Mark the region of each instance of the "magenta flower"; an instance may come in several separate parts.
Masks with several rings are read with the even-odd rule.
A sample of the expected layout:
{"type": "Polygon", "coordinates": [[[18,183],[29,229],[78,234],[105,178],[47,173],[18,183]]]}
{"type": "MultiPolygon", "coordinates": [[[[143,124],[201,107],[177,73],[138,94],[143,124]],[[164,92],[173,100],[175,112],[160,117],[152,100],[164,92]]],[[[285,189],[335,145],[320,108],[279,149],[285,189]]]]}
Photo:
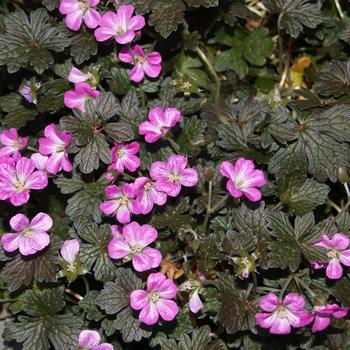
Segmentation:
{"type": "Polygon", "coordinates": [[[124,261],[128,261],[132,260],[132,264],[136,271],[141,272],[157,267],[161,264],[162,257],[159,251],[153,248],[148,247],[148,245],[154,242],[157,238],[158,234],[156,229],[151,226],[146,224],[141,226],[136,222],[132,222],[123,228],[122,235],[118,234],[114,234],[113,238],[108,245],[108,255],[114,259],[124,259],[124,261]]]}
{"type": "Polygon", "coordinates": [[[269,293],[269,294],[260,299],[260,307],[265,313],[257,313],[255,317],[258,325],[263,328],[269,329],[271,334],[289,334],[291,331],[291,326],[298,328],[302,327],[312,322],[313,316],[308,311],[304,310],[304,298],[294,293],[289,293],[282,302],[274,293],[269,293]]]}
{"type": "Polygon", "coordinates": [[[115,215],[117,219],[121,224],[125,224],[129,223],[131,219],[131,215],[134,211],[134,196],[135,198],[134,190],[134,186],[131,184],[124,184],[122,188],[115,185],[110,185],[105,188],[105,192],[107,196],[110,200],[104,202],[100,204],[100,209],[104,214],[109,215],[115,215]]]}
{"type": "Polygon", "coordinates": [[[98,332],[90,330],[85,330],[80,333],[79,338],[79,348],[85,350],[114,350],[114,346],[108,343],[104,343],[100,344],[101,340],[101,338],[98,332]]]}
{"type": "Polygon", "coordinates": [[[90,73],[85,73],[73,66],[70,71],[67,78],[69,82],[74,83],[76,84],[85,82],[91,79],[92,78],[92,74],[90,73]]]}
{"type": "Polygon", "coordinates": [[[327,265],[326,272],[327,277],[331,279],[338,279],[342,277],[343,273],[343,269],[340,263],[346,266],[350,266],[350,251],[349,247],[350,241],[348,237],[343,234],[339,233],[335,233],[331,240],[326,234],[323,235],[323,239],[319,242],[313,245],[321,247],[327,249],[327,255],[329,259],[328,263],[319,262],[311,266],[316,269],[322,268],[327,265]]]}
{"type": "Polygon", "coordinates": [[[199,293],[199,288],[197,288],[191,295],[189,301],[189,306],[192,313],[197,313],[203,308],[203,304],[200,298],[199,293]]]}
{"type": "Polygon", "coordinates": [[[136,44],[132,50],[127,47],[123,47],[120,52],[118,56],[120,60],[125,63],[133,64],[134,66],[131,71],[129,76],[131,81],[138,83],[144,79],[145,74],[149,77],[154,78],[159,77],[161,70],[161,64],[162,60],[161,55],[157,52],[152,52],[148,54],[145,54],[141,46],[136,44]]]}
{"type": "Polygon", "coordinates": [[[167,162],[157,161],[151,164],[150,174],[151,178],[156,181],[155,186],[157,190],[163,192],[172,197],[176,197],[181,191],[181,186],[190,187],[195,186],[198,182],[198,174],[196,170],[190,168],[186,168],[187,163],[187,159],[185,156],[177,155],[173,155],[168,158],[167,162]]]}
{"type": "Polygon", "coordinates": [[[64,131],[58,132],[57,128],[55,124],[51,124],[46,127],[44,133],[45,137],[38,140],[39,144],[39,152],[43,155],[47,155],[50,157],[46,163],[46,170],[52,174],[56,174],[63,169],[63,170],[68,172],[72,171],[73,167],[68,157],[66,150],[71,142],[71,134],[64,131]]]}
{"type": "Polygon", "coordinates": [[[165,204],[167,200],[167,194],[163,192],[158,191],[155,186],[155,182],[152,181],[146,177],[140,177],[135,180],[134,184],[134,188],[136,197],[134,204],[135,204],[135,214],[142,214],[147,215],[153,208],[154,204],[160,205],[160,206],[165,204]]]}
{"type": "Polygon", "coordinates": [[[101,0],[61,0],[59,8],[60,13],[66,15],[66,26],[70,29],[74,31],[78,31],[81,27],[83,20],[87,27],[93,29],[97,27],[99,23],[101,17],[99,13],[95,8],[101,0]]]}
{"type": "Polygon", "coordinates": [[[145,141],[149,143],[155,142],[162,137],[173,127],[178,123],[181,117],[181,112],[174,108],[169,108],[164,111],[161,107],[156,107],[149,111],[148,116],[149,121],[145,121],[139,124],[139,135],[145,135],[145,141]]]}
{"type": "Polygon", "coordinates": [[[346,316],[349,310],[349,307],[342,307],[336,304],[326,304],[328,305],[319,306],[315,306],[313,312],[314,318],[314,322],[312,328],[312,332],[317,332],[322,331],[327,328],[330,324],[330,321],[332,317],[337,318],[342,318],[346,316]]]}
{"type": "Polygon", "coordinates": [[[36,169],[37,169],[44,172],[46,171],[47,162],[49,158],[49,157],[43,155],[39,153],[35,153],[31,155],[31,160],[33,160],[35,164],[36,169]]]}
{"type": "Polygon", "coordinates": [[[67,262],[69,266],[74,266],[74,263],[79,252],[80,248],[79,242],[75,239],[71,239],[73,240],[65,240],[62,246],[61,251],[61,255],[66,262],[67,262]]]}
{"type": "Polygon", "coordinates": [[[20,158],[20,151],[24,149],[27,145],[28,141],[26,137],[20,137],[16,128],[12,128],[8,130],[4,130],[0,135],[0,142],[5,146],[1,148],[0,149],[0,157],[7,156],[12,156],[16,159],[20,158]]]}
{"type": "Polygon", "coordinates": [[[10,225],[14,232],[15,233],[6,233],[1,236],[1,239],[3,247],[6,252],[13,252],[19,249],[20,253],[25,256],[37,253],[49,245],[50,241],[50,237],[46,232],[51,229],[53,223],[51,217],[48,215],[43,213],[39,213],[30,221],[24,214],[18,214],[11,218],[10,225]]]}
{"type": "Polygon", "coordinates": [[[121,173],[124,173],[125,168],[131,172],[135,172],[140,166],[140,159],[136,155],[140,149],[140,144],[137,142],[133,142],[129,144],[119,143],[115,143],[115,146],[111,149],[112,157],[112,164],[108,168],[108,170],[114,169],[121,173]]]}
{"type": "Polygon", "coordinates": [[[116,42],[120,44],[126,44],[132,42],[135,36],[135,32],[143,28],[145,24],[145,20],[143,16],[132,16],[135,8],[131,5],[120,5],[116,13],[109,11],[101,17],[99,24],[100,27],[95,30],[95,36],[97,41],[105,41],[113,37],[114,37],[116,42]]]}
{"type": "Polygon", "coordinates": [[[176,316],[179,310],[177,304],[172,300],[176,295],[178,291],[178,288],[172,280],[166,278],[165,274],[159,273],[152,273],[148,276],[147,283],[147,291],[141,290],[136,290],[131,293],[130,298],[130,304],[133,309],[141,311],[139,315],[139,320],[148,325],[153,325],[158,322],[159,316],[166,321],[172,321],[176,316]]]}
{"type": "Polygon", "coordinates": [[[48,179],[46,174],[41,171],[34,171],[35,167],[34,161],[25,157],[21,158],[16,163],[13,158],[5,157],[1,158],[0,177],[0,200],[10,200],[11,204],[15,206],[19,206],[29,201],[30,194],[30,190],[33,189],[37,190],[45,188],[48,184],[48,179]]]}
{"type": "Polygon", "coordinates": [[[255,202],[260,200],[262,196],[261,191],[257,187],[265,186],[266,182],[263,172],[255,169],[254,164],[251,160],[247,160],[243,158],[239,158],[234,164],[228,161],[222,162],[219,169],[222,176],[229,178],[226,187],[230,194],[235,198],[240,198],[243,194],[250,200],[255,202]]]}
{"type": "Polygon", "coordinates": [[[94,99],[101,94],[100,93],[100,92],[90,87],[90,85],[84,82],[75,85],[75,89],[73,90],[66,91],[64,94],[64,103],[66,107],[73,109],[78,109],[83,112],[85,112],[85,105],[86,101],[90,99],[94,99]]]}

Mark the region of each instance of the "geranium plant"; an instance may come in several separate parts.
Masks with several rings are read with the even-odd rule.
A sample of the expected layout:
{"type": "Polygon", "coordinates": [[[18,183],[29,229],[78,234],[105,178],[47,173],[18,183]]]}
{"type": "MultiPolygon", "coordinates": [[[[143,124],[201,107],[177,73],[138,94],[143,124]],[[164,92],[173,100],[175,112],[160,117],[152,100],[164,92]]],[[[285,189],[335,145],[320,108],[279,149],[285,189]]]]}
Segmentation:
{"type": "Polygon", "coordinates": [[[1,72],[0,129],[0,285],[4,348],[30,350],[85,350],[156,349],[164,350],[287,349],[346,349],[350,347],[350,195],[348,174],[350,165],[350,4],[345,1],[281,0],[244,1],[240,0],[4,0],[0,6],[0,68],[1,72]]]}

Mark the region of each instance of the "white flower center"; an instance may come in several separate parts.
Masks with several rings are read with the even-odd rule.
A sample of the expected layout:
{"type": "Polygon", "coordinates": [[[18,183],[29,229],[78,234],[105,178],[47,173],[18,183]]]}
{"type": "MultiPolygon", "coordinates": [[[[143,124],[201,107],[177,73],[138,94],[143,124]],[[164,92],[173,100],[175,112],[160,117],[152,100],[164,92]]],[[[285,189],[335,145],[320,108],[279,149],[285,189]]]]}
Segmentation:
{"type": "Polygon", "coordinates": [[[150,191],[152,189],[152,185],[149,181],[145,186],[144,184],[144,190],[146,191],[150,191]]]}
{"type": "Polygon", "coordinates": [[[160,297],[158,293],[154,292],[152,292],[149,294],[149,298],[152,303],[157,303],[155,302],[159,301],[160,297]]]}
{"type": "Polygon", "coordinates": [[[120,158],[121,158],[125,156],[125,150],[121,148],[119,149],[118,149],[116,153],[119,159],[120,158]]]}
{"type": "Polygon", "coordinates": [[[127,205],[129,201],[129,198],[127,196],[123,195],[120,197],[120,204],[123,205],[127,205]]]}
{"type": "Polygon", "coordinates": [[[78,6],[79,10],[83,11],[84,12],[88,10],[89,8],[89,6],[87,2],[85,1],[87,0],[83,0],[79,2],[78,6]]]}
{"type": "Polygon", "coordinates": [[[339,252],[336,250],[334,249],[332,249],[327,252],[327,256],[331,259],[339,259],[339,252]]]}
{"type": "Polygon", "coordinates": [[[279,306],[277,312],[277,314],[279,318],[283,319],[287,318],[287,311],[286,311],[284,306],[279,306]]]}
{"type": "Polygon", "coordinates": [[[69,264],[67,268],[68,271],[70,272],[74,272],[76,270],[76,266],[75,268],[74,264],[69,264]]]}
{"type": "Polygon", "coordinates": [[[29,229],[31,228],[24,228],[26,229],[22,230],[22,232],[21,232],[23,236],[27,238],[31,238],[33,236],[33,232],[29,229]]]}
{"type": "Polygon", "coordinates": [[[56,146],[56,151],[57,153],[64,152],[65,148],[66,147],[62,144],[60,144],[56,146]]]}
{"type": "Polygon", "coordinates": [[[18,180],[17,181],[14,185],[14,186],[16,190],[16,192],[20,193],[24,191],[23,190],[25,189],[25,182],[23,179],[22,181],[18,180]]]}
{"type": "Polygon", "coordinates": [[[235,187],[238,189],[242,188],[243,186],[244,188],[244,181],[243,179],[239,179],[235,181],[235,187]]]}
{"type": "Polygon", "coordinates": [[[171,173],[169,177],[169,181],[172,183],[174,183],[179,182],[180,178],[181,178],[179,174],[175,173],[171,173]]]}
{"type": "Polygon", "coordinates": [[[188,90],[192,87],[192,85],[189,81],[185,81],[183,84],[183,89],[188,90]]]}
{"type": "Polygon", "coordinates": [[[135,56],[135,59],[136,63],[143,64],[146,62],[146,58],[143,56],[135,56]]]}

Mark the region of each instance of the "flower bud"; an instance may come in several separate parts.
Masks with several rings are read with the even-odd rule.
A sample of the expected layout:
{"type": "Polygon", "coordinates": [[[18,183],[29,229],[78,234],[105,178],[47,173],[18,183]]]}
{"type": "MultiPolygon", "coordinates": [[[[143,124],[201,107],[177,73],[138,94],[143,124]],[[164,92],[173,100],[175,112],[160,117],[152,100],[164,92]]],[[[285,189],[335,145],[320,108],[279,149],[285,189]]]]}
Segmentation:
{"type": "Polygon", "coordinates": [[[342,184],[347,183],[349,177],[348,176],[348,172],[346,168],[347,167],[341,166],[338,169],[338,179],[342,184]]]}

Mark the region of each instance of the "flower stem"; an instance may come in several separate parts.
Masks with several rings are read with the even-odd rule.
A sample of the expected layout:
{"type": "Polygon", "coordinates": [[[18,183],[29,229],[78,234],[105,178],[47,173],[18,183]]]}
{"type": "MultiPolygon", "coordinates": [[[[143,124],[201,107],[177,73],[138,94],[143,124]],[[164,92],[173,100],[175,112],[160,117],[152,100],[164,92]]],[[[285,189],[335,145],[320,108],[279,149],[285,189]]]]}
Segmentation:
{"type": "Polygon", "coordinates": [[[316,295],[309,287],[307,284],[298,277],[296,275],[295,279],[297,283],[298,284],[302,287],[309,293],[312,298],[314,298],[316,295]]]}
{"type": "Polygon", "coordinates": [[[294,274],[290,274],[285,283],[283,287],[280,292],[279,297],[281,300],[283,296],[289,285],[291,281],[294,277],[294,274]]]}
{"type": "Polygon", "coordinates": [[[337,204],[330,199],[327,200],[329,201],[327,201],[329,205],[335,209],[339,214],[342,210],[337,204]]]}
{"type": "Polygon", "coordinates": [[[344,185],[344,187],[346,191],[348,198],[350,198],[350,192],[348,184],[345,182],[344,185]]]}
{"type": "Polygon", "coordinates": [[[338,12],[340,18],[342,19],[344,18],[344,14],[340,5],[339,0],[333,0],[335,6],[338,12]]]}
{"type": "Polygon", "coordinates": [[[217,211],[226,203],[230,196],[229,194],[226,194],[226,196],[222,198],[222,200],[215,205],[215,206],[211,208],[210,213],[211,214],[215,213],[217,211]]]}
{"type": "Polygon", "coordinates": [[[213,185],[212,181],[209,181],[208,198],[207,206],[206,210],[206,214],[204,222],[203,229],[204,233],[206,234],[208,226],[208,224],[211,212],[212,193],[213,185]]]}
{"type": "Polygon", "coordinates": [[[87,276],[82,276],[82,277],[84,284],[86,293],[87,295],[90,291],[90,288],[88,280],[86,277],[87,276]]]}
{"type": "Polygon", "coordinates": [[[196,51],[198,55],[205,64],[207,67],[210,73],[214,79],[216,84],[214,99],[215,109],[216,109],[217,117],[223,124],[229,124],[228,120],[223,116],[220,110],[220,103],[219,105],[220,99],[221,87],[221,83],[220,79],[217,74],[214,67],[205,54],[198,46],[196,50],[196,51]]]}
{"type": "Polygon", "coordinates": [[[79,294],[75,292],[68,288],[65,288],[64,292],[65,290],[65,294],[66,293],[72,296],[76,299],[80,301],[81,300],[84,298],[79,294]]]}
{"type": "Polygon", "coordinates": [[[27,148],[28,150],[33,152],[37,153],[40,151],[38,149],[30,146],[27,146],[27,148]]]}
{"type": "Polygon", "coordinates": [[[177,154],[181,154],[180,148],[178,144],[173,140],[171,138],[167,138],[167,140],[171,147],[174,151],[177,154]]]}

